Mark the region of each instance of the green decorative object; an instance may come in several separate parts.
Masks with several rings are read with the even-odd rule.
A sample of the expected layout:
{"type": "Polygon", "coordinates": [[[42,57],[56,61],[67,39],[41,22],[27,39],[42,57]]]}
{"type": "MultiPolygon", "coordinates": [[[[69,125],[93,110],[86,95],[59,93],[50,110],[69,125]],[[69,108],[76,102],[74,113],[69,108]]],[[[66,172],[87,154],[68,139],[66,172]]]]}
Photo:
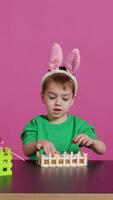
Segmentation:
{"type": "Polygon", "coordinates": [[[12,152],[10,148],[4,147],[5,148],[1,147],[0,148],[0,176],[8,175],[12,175],[12,156],[13,158],[12,153],[12,152]]]}

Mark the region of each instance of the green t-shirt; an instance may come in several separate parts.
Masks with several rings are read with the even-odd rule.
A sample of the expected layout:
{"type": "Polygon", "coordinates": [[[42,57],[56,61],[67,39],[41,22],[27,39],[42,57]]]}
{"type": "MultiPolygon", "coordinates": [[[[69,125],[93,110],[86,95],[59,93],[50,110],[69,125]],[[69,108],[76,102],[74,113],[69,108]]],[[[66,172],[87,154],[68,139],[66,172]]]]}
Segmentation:
{"type": "MultiPolygon", "coordinates": [[[[96,136],[94,132],[94,128],[91,126],[85,121],[79,118],[72,115],[68,115],[68,117],[66,121],[60,124],[53,124],[48,121],[45,115],[41,115],[37,117],[36,117],[33,119],[25,126],[21,135],[21,137],[23,144],[29,144],[27,143],[37,142],[35,141],[46,139],[53,143],[53,144],[55,147],[61,154],[65,152],[72,153],[70,152],[76,153],[80,150],[78,145],[72,143],[73,139],[79,134],[85,134],[89,136],[90,138],[95,139],[96,139],[96,136]]],[[[33,159],[36,159],[36,155],[34,155],[29,158],[33,159]]],[[[40,150],[40,153],[43,153],[43,150],[40,150]]]]}

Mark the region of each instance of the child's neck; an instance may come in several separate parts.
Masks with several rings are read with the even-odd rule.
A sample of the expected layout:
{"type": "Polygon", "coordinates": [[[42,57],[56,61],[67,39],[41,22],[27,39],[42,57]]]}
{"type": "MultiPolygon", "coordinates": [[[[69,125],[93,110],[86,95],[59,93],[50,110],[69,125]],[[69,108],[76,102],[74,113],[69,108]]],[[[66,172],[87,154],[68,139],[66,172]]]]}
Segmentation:
{"type": "Polygon", "coordinates": [[[66,121],[68,117],[67,114],[59,118],[52,118],[51,116],[47,115],[47,119],[53,124],[60,124],[66,121]]]}

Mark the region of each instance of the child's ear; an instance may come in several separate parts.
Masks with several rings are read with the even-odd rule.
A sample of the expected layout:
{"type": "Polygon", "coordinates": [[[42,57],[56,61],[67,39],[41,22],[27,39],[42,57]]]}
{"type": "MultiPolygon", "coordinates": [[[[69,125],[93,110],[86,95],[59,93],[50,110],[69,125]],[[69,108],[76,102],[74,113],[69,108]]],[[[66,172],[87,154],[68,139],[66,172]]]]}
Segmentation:
{"type": "Polygon", "coordinates": [[[44,102],[44,94],[40,93],[41,98],[42,102],[43,104],[44,102]]]}
{"type": "Polygon", "coordinates": [[[74,103],[74,99],[75,101],[74,97],[71,102],[71,107],[74,103]]]}

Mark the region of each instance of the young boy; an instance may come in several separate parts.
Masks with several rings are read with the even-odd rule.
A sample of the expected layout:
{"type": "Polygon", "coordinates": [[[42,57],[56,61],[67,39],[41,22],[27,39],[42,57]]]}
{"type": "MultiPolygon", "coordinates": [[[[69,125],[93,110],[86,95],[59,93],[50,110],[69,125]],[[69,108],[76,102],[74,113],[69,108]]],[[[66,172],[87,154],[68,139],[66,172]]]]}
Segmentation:
{"type": "Polygon", "coordinates": [[[38,150],[40,154],[47,154],[51,153],[53,157],[57,153],[62,153],[66,152],[71,153],[71,152],[76,153],[80,150],[80,147],[84,146],[89,148],[98,154],[104,154],[105,150],[105,144],[101,141],[96,139],[96,136],[94,132],[94,128],[88,124],[88,123],[81,119],[76,117],[77,116],[69,115],[68,113],[75,100],[78,87],[78,84],[76,78],[73,74],[79,65],[80,59],[79,52],[76,48],[70,53],[67,62],[65,66],[61,67],[62,59],[63,59],[61,45],[55,44],[53,48],[49,65],[50,69],[45,75],[42,80],[41,87],[41,95],[42,101],[45,105],[47,111],[47,115],[41,115],[36,117],[28,123],[25,127],[21,136],[23,143],[23,148],[24,154],[32,159],[36,159],[36,153],[38,150]]]}

